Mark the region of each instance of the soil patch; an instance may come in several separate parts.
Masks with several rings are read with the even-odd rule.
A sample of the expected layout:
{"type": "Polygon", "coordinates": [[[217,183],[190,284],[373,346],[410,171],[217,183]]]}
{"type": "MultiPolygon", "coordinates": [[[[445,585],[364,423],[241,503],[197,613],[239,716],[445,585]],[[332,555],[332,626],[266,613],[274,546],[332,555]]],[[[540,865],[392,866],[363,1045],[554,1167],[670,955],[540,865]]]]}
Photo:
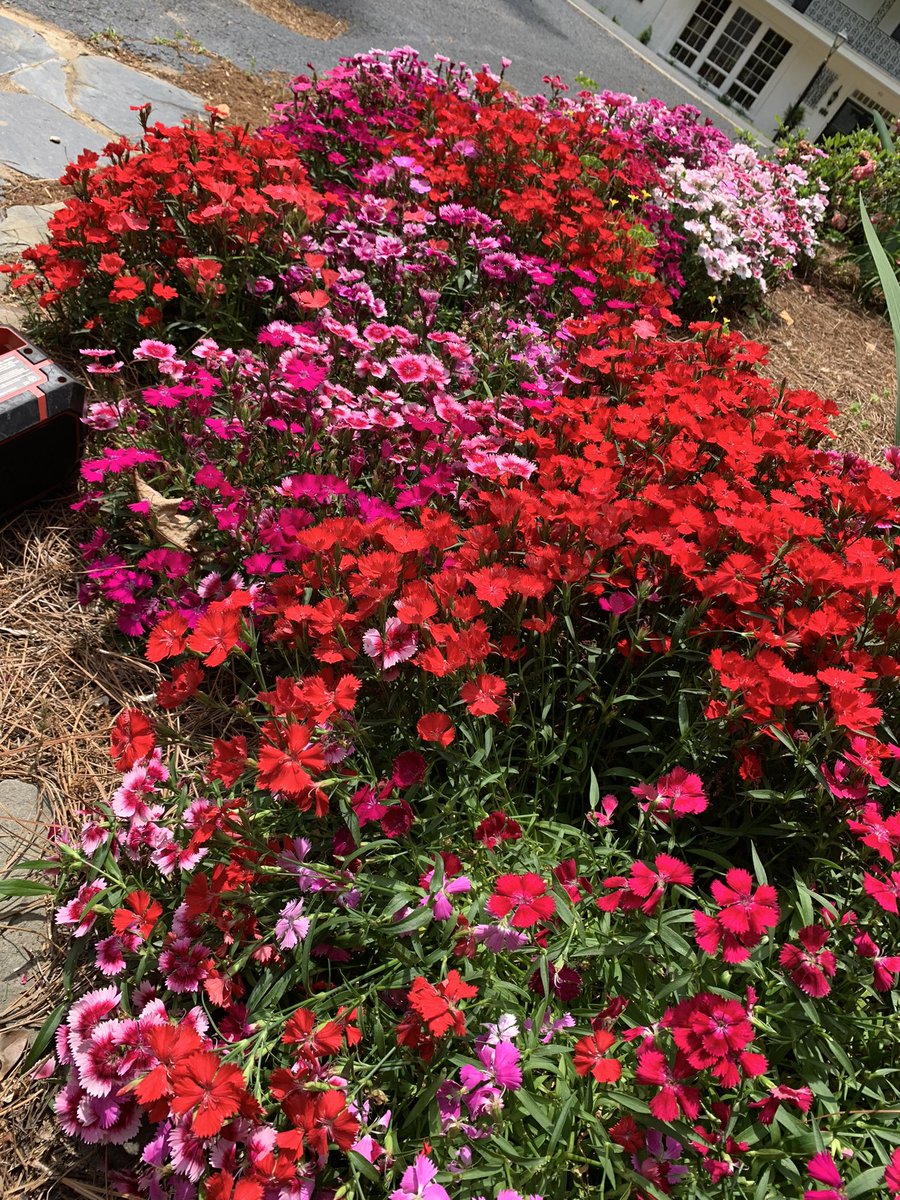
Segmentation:
{"type": "Polygon", "coordinates": [[[35,180],[26,176],[19,176],[9,172],[10,177],[2,182],[2,204],[4,208],[21,205],[42,205],[65,200],[71,193],[70,189],[62,185],[56,180],[35,180]]]}
{"type": "Polygon", "coordinates": [[[226,59],[214,58],[205,66],[186,65],[177,77],[177,84],[212,104],[226,104],[229,110],[228,124],[235,124],[255,129],[269,124],[275,104],[287,98],[289,76],[279,72],[269,72],[265,74],[252,74],[244,71],[226,59]]]}
{"type": "Polygon", "coordinates": [[[348,25],[344,21],[297,4],[290,0],[241,0],[246,4],[265,17],[301,35],[325,41],[332,40],[346,32],[348,25]]]}

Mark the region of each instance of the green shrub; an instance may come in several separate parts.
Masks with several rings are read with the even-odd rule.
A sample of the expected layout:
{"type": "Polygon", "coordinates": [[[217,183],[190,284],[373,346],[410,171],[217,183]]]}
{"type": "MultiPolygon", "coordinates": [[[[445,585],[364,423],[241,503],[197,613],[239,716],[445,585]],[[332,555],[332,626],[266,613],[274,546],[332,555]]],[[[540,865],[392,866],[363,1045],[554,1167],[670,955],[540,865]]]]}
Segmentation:
{"type": "Polygon", "coordinates": [[[859,268],[863,290],[869,294],[880,288],[878,274],[867,245],[859,210],[859,200],[863,199],[881,243],[898,270],[900,253],[900,156],[889,138],[882,140],[875,128],[831,136],[821,142],[821,157],[808,161],[810,146],[800,130],[781,138],[791,158],[803,162],[810,176],[821,180],[828,186],[828,204],[824,226],[825,236],[845,247],[859,268]]]}

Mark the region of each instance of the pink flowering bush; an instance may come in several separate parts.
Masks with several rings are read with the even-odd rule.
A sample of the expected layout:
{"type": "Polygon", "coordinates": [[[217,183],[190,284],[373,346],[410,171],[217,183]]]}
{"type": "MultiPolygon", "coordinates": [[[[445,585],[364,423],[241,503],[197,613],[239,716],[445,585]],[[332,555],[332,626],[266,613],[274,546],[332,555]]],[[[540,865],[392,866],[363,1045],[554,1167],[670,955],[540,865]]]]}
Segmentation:
{"type": "MultiPolygon", "coordinates": [[[[96,373],[79,507],[92,518],[81,598],[114,614],[123,643],[159,668],[154,702],[118,713],[109,745],[120,783],[56,838],[56,925],[69,947],[65,998],[32,1049],[64,1133],[102,1152],[111,1190],[147,1200],[560,1200],[900,1195],[897,981],[900,976],[896,699],[900,662],[897,455],[884,468],[831,447],[828,404],[809,392],[777,391],[757,370],[765,349],[705,321],[681,329],[658,241],[625,202],[636,183],[662,186],[660,115],[605,99],[519,101],[493,75],[435,71],[403,51],[357,58],[322,80],[301,79],[275,123],[325,207],[292,235],[284,294],[306,297],[232,344],[178,326],[85,355],[135,365],[133,375],[96,373]]],[[[705,171],[718,136],[685,133],[705,171]]]]}
{"type": "Polygon", "coordinates": [[[712,287],[715,303],[737,308],[789,275],[802,257],[813,257],[827,201],[825,185],[811,179],[802,163],[761,158],[752,147],[736,143],[707,165],[693,167],[683,158],[675,157],[663,169],[653,199],[688,240],[681,257],[685,296],[699,305],[704,288],[712,287]]]}
{"type": "Polygon", "coordinates": [[[672,157],[677,157],[693,168],[713,167],[731,147],[731,141],[724,132],[704,118],[699,110],[689,105],[681,105],[671,108],[660,100],[653,98],[642,101],[630,95],[603,90],[597,93],[582,92],[568,104],[583,105],[602,118],[611,130],[633,135],[645,153],[650,154],[659,166],[665,167],[672,157]]]}
{"type": "MultiPolygon", "coordinates": [[[[781,149],[768,159],[747,145],[735,145],[692,106],[669,108],[659,100],[638,101],[635,97],[609,91],[568,96],[566,84],[548,77],[552,95],[516,99],[516,109],[545,125],[565,121],[571,141],[578,141],[581,164],[589,168],[616,155],[624,162],[624,176],[631,186],[617,198],[647,228],[658,244],[656,267],[690,315],[708,311],[710,285],[717,303],[733,310],[759,301],[768,288],[814,254],[826,205],[826,186],[806,169],[815,164],[815,152],[793,154],[781,149]]],[[[393,52],[386,60],[358,56],[322,80],[301,75],[294,83],[295,103],[281,106],[271,130],[322,156],[324,174],[351,155],[357,164],[378,158],[378,139],[368,129],[355,140],[346,125],[355,123],[374,86],[385,107],[372,128],[391,120],[422,156],[429,157],[428,127],[411,121],[411,112],[435,86],[462,103],[478,90],[469,71],[458,71],[441,55],[435,71],[406,50],[393,52]],[[399,114],[397,97],[405,91],[406,105],[399,114]]],[[[456,141],[452,149],[476,164],[482,152],[480,134],[456,141]]]]}

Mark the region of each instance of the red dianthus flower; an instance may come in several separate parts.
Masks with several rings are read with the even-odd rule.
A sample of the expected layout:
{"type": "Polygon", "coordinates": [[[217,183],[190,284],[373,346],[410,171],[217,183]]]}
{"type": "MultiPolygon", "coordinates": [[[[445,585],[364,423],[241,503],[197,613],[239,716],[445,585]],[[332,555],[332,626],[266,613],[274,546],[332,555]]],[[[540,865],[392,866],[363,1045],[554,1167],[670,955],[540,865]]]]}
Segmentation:
{"type": "Polygon", "coordinates": [[[173,1068],[171,1078],[174,1095],[170,1103],[172,1113],[179,1116],[192,1111],[191,1129],[198,1137],[209,1137],[219,1132],[226,1120],[237,1112],[245,1093],[245,1079],[240,1068],[232,1064],[223,1063],[216,1053],[209,1051],[200,1051],[179,1062],[173,1068]]]}
{"type": "Polygon", "coordinates": [[[483,819],[476,828],[474,834],[475,839],[489,850],[493,850],[503,841],[515,841],[522,837],[521,826],[513,819],[509,817],[501,811],[494,811],[483,819]]]}
{"type": "Polygon", "coordinates": [[[146,716],[137,709],[124,709],[117,717],[111,732],[110,745],[111,755],[120,771],[125,774],[138,760],[143,759],[151,753],[156,743],[156,737],[152,726],[146,716]]]}
{"type": "Polygon", "coordinates": [[[823,948],[829,935],[827,928],[811,925],[798,930],[797,936],[800,946],[789,943],[783,946],[779,959],[782,966],[788,970],[795,985],[808,995],[817,998],[825,997],[832,989],[828,979],[834,976],[836,968],[835,954],[823,948]]]}
{"type": "Polygon", "coordinates": [[[514,928],[527,928],[539,922],[548,920],[555,911],[555,901],[552,895],[547,895],[547,884],[533,872],[521,875],[511,874],[500,876],[496,883],[494,892],[487,902],[486,908],[494,917],[503,918],[511,914],[510,923],[514,928]]]}
{"type": "Polygon", "coordinates": [[[573,1057],[576,1073],[582,1077],[590,1073],[597,1082],[612,1083],[619,1079],[621,1072],[621,1065],[616,1059],[605,1056],[605,1052],[610,1048],[615,1040],[614,1035],[604,1028],[598,1028],[589,1035],[579,1040],[575,1045],[573,1057]]]}
{"type": "Polygon", "coordinates": [[[475,716],[484,716],[496,714],[501,710],[507,687],[505,680],[497,676],[489,674],[480,674],[476,680],[466,684],[462,688],[460,694],[470,713],[475,716]]]}
{"type": "Polygon", "coordinates": [[[278,725],[274,722],[267,722],[262,731],[264,740],[259,749],[257,784],[261,788],[293,795],[305,793],[314,785],[309,770],[323,771],[326,766],[322,747],[310,741],[311,728],[304,724],[278,725]]]}
{"type": "Polygon", "coordinates": [[[725,882],[717,880],[712,883],[713,896],[721,909],[714,917],[700,911],[694,913],[697,946],[714,956],[722,945],[724,962],[731,963],[745,962],[754,947],[762,940],[766,929],[776,926],[779,916],[776,890],[767,884],[754,889],[752,876],[745,870],[734,868],[727,872],[725,882]]]}
{"type": "Polygon", "coordinates": [[[659,778],[655,785],[641,784],[632,788],[633,794],[643,801],[641,808],[667,824],[673,816],[678,817],[690,814],[700,814],[706,810],[708,803],[700,777],[679,766],[659,778]]]}
{"type": "Polygon", "coordinates": [[[465,1032],[465,1018],[459,1006],[460,1001],[478,996],[478,988],[463,981],[458,971],[452,969],[445,980],[441,981],[436,987],[420,976],[413,981],[408,995],[409,1003],[433,1037],[443,1037],[450,1031],[456,1036],[463,1036],[465,1032]]]}
{"type": "Polygon", "coordinates": [[[701,993],[680,1003],[666,1013],[662,1023],[670,1028],[676,1045],[684,1054],[689,1064],[696,1070],[708,1069],[726,1087],[736,1087],[740,1082],[742,1071],[745,1076],[755,1076],[763,1073],[767,1066],[765,1056],[746,1050],[754,1036],[748,1013],[740,1003],[711,993],[701,993]]]}

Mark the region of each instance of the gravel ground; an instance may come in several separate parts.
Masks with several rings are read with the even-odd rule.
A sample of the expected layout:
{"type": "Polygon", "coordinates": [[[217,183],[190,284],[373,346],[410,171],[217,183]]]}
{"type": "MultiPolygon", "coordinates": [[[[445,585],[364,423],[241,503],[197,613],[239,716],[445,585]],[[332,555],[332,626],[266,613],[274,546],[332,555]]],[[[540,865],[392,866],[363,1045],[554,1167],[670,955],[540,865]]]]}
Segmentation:
{"type": "MultiPolygon", "coordinates": [[[[602,86],[643,97],[656,96],[670,104],[697,103],[697,97],[671,75],[663,63],[659,69],[644,57],[646,52],[623,31],[603,27],[566,0],[311,0],[311,6],[347,23],[347,33],[326,42],[304,37],[265,17],[240,0],[68,0],[16,0],[18,8],[85,38],[114,29],[127,44],[147,54],[149,42],[160,59],[174,61],[172,54],[160,41],[188,37],[247,70],[298,72],[311,62],[321,70],[340,56],[379,47],[409,44],[428,57],[438,51],[476,67],[487,61],[496,67],[504,54],[514,61],[508,80],[522,91],[542,90],[541,76],[558,73],[570,83],[577,72],[585,72],[602,86]]],[[[707,114],[727,128],[727,117],[703,105],[707,114]]]]}

